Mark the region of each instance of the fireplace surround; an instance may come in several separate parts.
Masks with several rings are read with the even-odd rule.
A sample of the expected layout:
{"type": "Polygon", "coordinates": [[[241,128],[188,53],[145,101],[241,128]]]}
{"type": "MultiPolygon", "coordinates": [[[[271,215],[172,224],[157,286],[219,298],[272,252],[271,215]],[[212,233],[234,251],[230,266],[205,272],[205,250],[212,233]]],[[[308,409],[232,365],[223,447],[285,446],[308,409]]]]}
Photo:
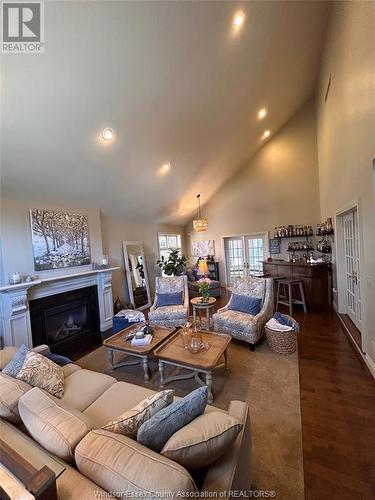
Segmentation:
{"type": "MultiPolygon", "coordinates": [[[[119,270],[119,266],[105,269],[76,272],[65,274],[58,274],[39,278],[31,282],[25,282],[15,285],[0,286],[0,334],[4,344],[18,346],[24,344],[30,348],[36,345],[31,326],[30,304],[37,299],[55,296],[71,291],[80,290],[92,286],[96,287],[99,321],[99,331],[104,332],[113,326],[112,273],[119,270]]],[[[74,314],[73,323],[69,317],[65,330],[65,334],[69,328],[74,326],[74,314]]],[[[60,332],[60,341],[64,333],[60,332]]]]}

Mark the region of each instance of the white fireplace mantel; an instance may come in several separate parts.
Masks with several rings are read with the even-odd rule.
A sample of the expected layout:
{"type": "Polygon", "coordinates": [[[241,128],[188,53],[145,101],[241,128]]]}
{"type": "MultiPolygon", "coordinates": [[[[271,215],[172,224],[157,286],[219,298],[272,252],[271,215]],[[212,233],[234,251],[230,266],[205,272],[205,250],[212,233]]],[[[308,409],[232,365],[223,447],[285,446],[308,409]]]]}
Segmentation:
{"type": "Polygon", "coordinates": [[[97,285],[100,323],[100,331],[104,331],[112,327],[113,317],[112,278],[112,272],[120,269],[118,266],[105,269],[84,271],[72,274],[59,275],[42,278],[29,282],[25,282],[15,285],[0,286],[0,313],[2,330],[4,338],[4,344],[19,346],[23,344],[32,348],[32,337],[29,308],[29,301],[35,299],[82,288],[97,285]]]}

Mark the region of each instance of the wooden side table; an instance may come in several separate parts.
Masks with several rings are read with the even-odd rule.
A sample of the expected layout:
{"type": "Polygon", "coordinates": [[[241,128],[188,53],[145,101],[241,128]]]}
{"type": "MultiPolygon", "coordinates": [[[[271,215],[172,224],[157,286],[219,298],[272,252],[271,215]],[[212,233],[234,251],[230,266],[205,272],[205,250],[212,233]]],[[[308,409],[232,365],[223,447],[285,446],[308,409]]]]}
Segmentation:
{"type": "Polygon", "coordinates": [[[211,330],[211,322],[214,304],[215,304],[216,300],[214,297],[210,297],[207,302],[202,302],[202,297],[196,297],[190,300],[193,308],[193,319],[195,323],[197,316],[197,312],[198,310],[200,321],[200,328],[203,329],[202,324],[202,312],[206,310],[207,326],[206,330],[209,331],[211,330]]]}

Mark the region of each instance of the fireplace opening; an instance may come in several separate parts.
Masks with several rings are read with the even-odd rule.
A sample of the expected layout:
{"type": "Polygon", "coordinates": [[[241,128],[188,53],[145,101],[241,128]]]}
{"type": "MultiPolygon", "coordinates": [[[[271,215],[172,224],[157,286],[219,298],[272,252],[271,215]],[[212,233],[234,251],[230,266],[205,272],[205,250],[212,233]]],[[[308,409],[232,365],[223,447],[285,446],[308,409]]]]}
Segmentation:
{"type": "Polygon", "coordinates": [[[48,344],[52,352],[64,355],[76,359],[101,344],[101,336],[99,330],[99,316],[97,292],[96,286],[83,288],[30,301],[30,311],[33,345],[48,344]]]}

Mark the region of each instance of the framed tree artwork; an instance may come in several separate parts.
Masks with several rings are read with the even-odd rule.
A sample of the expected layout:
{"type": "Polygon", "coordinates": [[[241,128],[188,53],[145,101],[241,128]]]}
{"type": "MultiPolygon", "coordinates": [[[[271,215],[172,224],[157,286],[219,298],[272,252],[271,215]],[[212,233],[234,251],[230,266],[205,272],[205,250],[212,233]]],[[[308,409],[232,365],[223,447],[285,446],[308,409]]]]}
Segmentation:
{"type": "Polygon", "coordinates": [[[85,215],[55,210],[50,210],[30,209],[30,216],[35,270],[39,271],[86,265],[91,263],[89,234],[88,227],[88,217],[85,215]]]}

